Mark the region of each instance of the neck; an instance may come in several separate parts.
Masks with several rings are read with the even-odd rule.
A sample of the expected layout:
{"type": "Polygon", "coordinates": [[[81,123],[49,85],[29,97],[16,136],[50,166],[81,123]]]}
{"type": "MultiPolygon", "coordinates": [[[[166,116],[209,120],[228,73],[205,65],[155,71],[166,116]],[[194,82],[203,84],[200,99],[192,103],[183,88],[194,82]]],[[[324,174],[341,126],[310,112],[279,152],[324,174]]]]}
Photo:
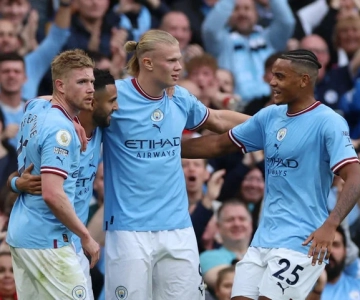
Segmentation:
{"type": "Polygon", "coordinates": [[[63,95],[55,93],[54,93],[52,97],[52,104],[55,105],[59,105],[63,107],[72,119],[74,119],[75,116],[79,114],[79,110],[73,106],[67,101],[64,99],[63,95]]]}
{"type": "Polygon", "coordinates": [[[85,111],[81,111],[78,116],[79,119],[81,124],[85,131],[87,137],[90,138],[92,134],[93,131],[95,130],[96,126],[93,122],[92,117],[92,113],[90,112],[85,111]]]}
{"type": "Polygon", "coordinates": [[[249,246],[249,241],[246,239],[241,239],[243,240],[235,241],[223,241],[223,247],[235,253],[240,260],[246,252],[249,246]]]}
{"type": "Polygon", "coordinates": [[[188,192],[187,195],[188,193],[189,205],[197,204],[196,203],[203,197],[203,193],[202,190],[199,190],[195,192],[188,192]]]}
{"type": "Polygon", "coordinates": [[[82,16],[79,16],[79,18],[81,22],[85,28],[86,29],[91,33],[92,31],[100,26],[101,26],[102,20],[103,19],[96,19],[86,18],[82,16]]]}
{"type": "Polygon", "coordinates": [[[0,93],[0,99],[1,103],[2,103],[13,108],[17,108],[20,104],[22,100],[21,93],[21,91],[18,92],[9,94],[8,94],[1,92],[0,93]]]}
{"type": "Polygon", "coordinates": [[[287,112],[290,114],[296,113],[305,109],[310,106],[314,103],[316,102],[316,100],[313,95],[314,94],[310,94],[307,96],[300,96],[302,97],[297,99],[301,99],[301,101],[297,100],[296,102],[296,100],[290,103],[288,103],[288,107],[287,112]]]}
{"type": "Polygon", "coordinates": [[[160,97],[163,95],[164,89],[167,87],[160,87],[155,81],[151,81],[151,77],[146,74],[143,73],[145,72],[140,72],[139,76],[137,78],[138,82],[140,86],[143,90],[147,94],[152,97],[160,97]]]}

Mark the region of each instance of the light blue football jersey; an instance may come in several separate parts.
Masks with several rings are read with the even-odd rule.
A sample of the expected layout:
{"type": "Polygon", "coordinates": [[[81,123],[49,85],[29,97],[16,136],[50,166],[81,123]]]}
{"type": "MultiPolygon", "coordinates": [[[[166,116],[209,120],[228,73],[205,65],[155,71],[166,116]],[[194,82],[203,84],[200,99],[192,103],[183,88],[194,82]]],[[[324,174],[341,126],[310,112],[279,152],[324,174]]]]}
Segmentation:
{"type": "MultiPolygon", "coordinates": [[[[88,140],[86,151],[81,152],[80,157],[80,164],[75,194],[74,207],[77,215],[84,225],[86,225],[88,220],[89,208],[90,203],[93,193],[93,184],[96,174],[100,157],[102,136],[102,132],[101,129],[97,128],[88,140]]],[[[25,106],[25,111],[31,111],[32,113],[39,112],[50,109],[51,107],[51,102],[40,98],[36,98],[27,102],[25,106]]],[[[73,234],[73,241],[77,253],[80,251],[82,247],[80,238],[77,235],[73,234]]]]}
{"type": "MultiPolygon", "coordinates": [[[[88,220],[90,202],[92,198],[93,194],[93,184],[96,174],[100,158],[101,150],[102,134],[102,130],[99,128],[97,128],[92,135],[88,140],[86,151],[81,152],[79,173],[78,178],[76,183],[75,206],[75,210],[77,215],[84,225],[86,225],[88,220]]],[[[80,238],[74,234],[73,237],[73,242],[75,246],[77,254],[81,249],[82,247],[80,238]]]]}
{"type": "MultiPolygon", "coordinates": [[[[18,170],[20,174],[32,163],[34,164],[33,174],[53,173],[63,177],[65,179],[64,184],[64,191],[73,206],[75,195],[75,190],[78,173],[80,158],[80,143],[76,134],[71,118],[61,106],[57,105],[52,105],[51,109],[46,109],[40,112],[31,110],[26,111],[23,118],[20,129],[20,140],[18,150],[18,170]]],[[[15,203],[10,216],[7,238],[7,243],[14,247],[34,249],[44,249],[61,247],[67,245],[71,242],[72,234],[53,214],[41,196],[21,193],[15,203]]]]}
{"type": "Polygon", "coordinates": [[[195,129],[202,125],[207,119],[209,111],[203,104],[183,88],[176,86],[173,97],[169,99],[165,92],[161,98],[153,98],[147,95],[138,84],[136,79],[129,78],[124,80],[117,80],[116,84],[120,109],[113,113],[110,127],[106,128],[103,133],[105,204],[104,226],[106,230],[154,231],[180,229],[190,227],[191,223],[188,211],[188,202],[183,171],[181,165],[181,138],[184,128],[195,129]]]}
{"type": "Polygon", "coordinates": [[[348,126],[345,120],[331,109],[317,101],[308,108],[295,114],[287,114],[287,105],[279,106],[273,105],[263,109],[253,117],[229,131],[230,138],[245,152],[264,149],[266,178],[265,183],[265,193],[263,211],[259,226],[252,241],[251,245],[256,247],[275,248],[287,248],[307,254],[309,246],[305,247],[301,245],[313,231],[320,227],[328,216],[327,199],[334,175],[340,168],[349,163],[358,163],[359,161],[350,139],[348,126]]]}

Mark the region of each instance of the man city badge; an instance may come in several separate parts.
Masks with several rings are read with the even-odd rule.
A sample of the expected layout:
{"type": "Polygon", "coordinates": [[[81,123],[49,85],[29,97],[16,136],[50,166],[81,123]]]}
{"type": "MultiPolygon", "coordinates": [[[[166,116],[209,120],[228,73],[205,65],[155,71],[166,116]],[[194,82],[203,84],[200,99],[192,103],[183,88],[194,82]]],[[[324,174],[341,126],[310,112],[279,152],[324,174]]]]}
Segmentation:
{"type": "Polygon", "coordinates": [[[163,112],[159,109],[155,109],[157,110],[154,110],[151,116],[151,120],[155,122],[159,122],[159,121],[163,120],[164,116],[163,112]]]}
{"type": "Polygon", "coordinates": [[[84,287],[80,285],[79,285],[75,287],[72,292],[73,299],[82,300],[86,298],[86,291],[84,287]]]}
{"type": "Polygon", "coordinates": [[[282,141],[285,137],[287,132],[287,129],[285,128],[280,128],[282,129],[278,130],[277,135],[276,137],[278,141],[282,141]]]}
{"type": "Polygon", "coordinates": [[[115,291],[116,298],[119,300],[125,300],[127,298],[128,294],[128,292],[126,288],[122,286],[118,286],[115,291]]]}

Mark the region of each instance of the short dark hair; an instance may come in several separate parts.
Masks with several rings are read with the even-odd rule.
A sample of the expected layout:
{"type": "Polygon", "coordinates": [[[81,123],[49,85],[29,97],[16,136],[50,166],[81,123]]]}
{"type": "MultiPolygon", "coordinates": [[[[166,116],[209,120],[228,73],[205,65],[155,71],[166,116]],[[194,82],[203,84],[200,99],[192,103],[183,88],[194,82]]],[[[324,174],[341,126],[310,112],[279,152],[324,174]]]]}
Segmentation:
{"type": "Polygon", "coordinates": [[[4,62],[5,61],[21,61],[24,65],[25,67],[25,62],[23,56],[20,55],[16,52],[10,52],[8,53],[4,53],[0,54],[0,63],[4,62]]]}
{"type": "Polygon", "coordinates": [[[94,75],[95,79],[94,84],[95,91],[105,89],[105,86],[108,85],[115,84],[115,80],[114,78],[108,70],[102,70],[95,68],[94,71],[94,75]]]}
{"type": "Polygon", "coordinates": [[[281,54],[279,58],[292,61],[292,62],[305,65],[305,66],[313,68],[320,69],[322,66],[318,60],[316,56],[312,51],[304,49],[298,49],[296,50],[288,51],[281,54]]]}
{"type": "Polygon", "coordinates": [[[232,205],[234,205],[241,206],[245,208],[245,209],[248,213],[250,218],[251,218],[251,214],[246,204],[245,203],[240,201],[239,199],[235,198],[231,198],[226,200],[225,200],[219,208],[218,207],[217,214],[217,218],[219,222],[223,209],[227,206],[232,205]]]}

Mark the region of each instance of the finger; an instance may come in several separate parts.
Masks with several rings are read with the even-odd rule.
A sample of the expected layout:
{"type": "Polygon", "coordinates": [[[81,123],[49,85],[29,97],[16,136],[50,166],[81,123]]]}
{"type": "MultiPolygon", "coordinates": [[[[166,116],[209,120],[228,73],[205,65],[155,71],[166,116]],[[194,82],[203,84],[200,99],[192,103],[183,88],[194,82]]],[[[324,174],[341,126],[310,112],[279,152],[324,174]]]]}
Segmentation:
{"type": "Polygon", "coordinates": [[[328,245],[326,254],[325,258],[327,261],[330,257],[332,250],[332,245],[328,245]]]}
{"type": "Polygon", "coordinates": [[[29,173],[33,170],[34,166],[34,165],[32,162],[24,171],[24,173],[29,173]]]}
{"type": "Polygon", "coordinates": [[[310,241],[311,242],[313,239],[313,235],[312,234],[301,244],[304,246],[308,245],[310,241]]]}
{"type": "Polygon", "coordinates": [[[318,263],[320,266],[322,263],[327,250],[327,247],[326,246],[322,246],[320,250],[320,254],[319,258],[318,263]]]}
{"type": "Polygon", "coordinates": [[[319,245],[317,245],[314,250],[313,255],[312,262],[312,266],[315,266],[317,259],[318,261],[319,254],[321,250],[321,246],[319,245]]]}

